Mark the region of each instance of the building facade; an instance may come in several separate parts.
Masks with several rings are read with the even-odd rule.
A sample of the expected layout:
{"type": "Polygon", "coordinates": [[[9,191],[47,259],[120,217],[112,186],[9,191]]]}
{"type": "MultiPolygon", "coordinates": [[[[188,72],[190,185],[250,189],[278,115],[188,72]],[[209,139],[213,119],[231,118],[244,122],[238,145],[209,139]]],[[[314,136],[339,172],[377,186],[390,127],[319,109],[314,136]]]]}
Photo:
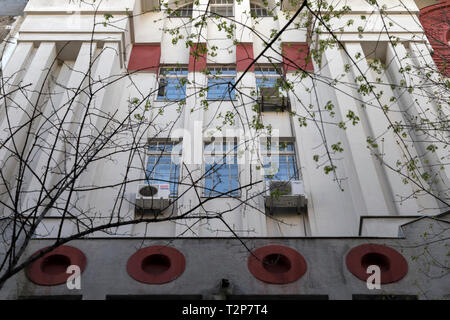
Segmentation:
{"type": "Polygon", "coordinates": [[[448,225],[450,173],[448,145],[448,54],[448,34],[442,21],[425,30],[431,12],[449,13],[448,2],[425,4],[410,0],[369,2],[353,0],[344,5],[302,8],[302,2],[207,0],[188,2],[141,0],[106,0],[90,4],[62,1],[29,0],[18,29],[17,42],[6,46],[10,53],[4,57],[0,160],[2,173],[3,233],[9,235],[12,218],[32,216],[32,240],[18,232],[17,241],[28,243],[20,261],[64,238],[75,238],[30,264],[7,282],[0,296],[7,299],[46,296],[92,299],[135,297],[210,298],[215,299],[269,297],[333,299],[393,298],[448,299],[448,225]],[[82,270],[80,291],[67,289],[65,268],[76,263],[82,270]],[[374,264],[381,268],[381,289],[371,290],[366,287],[367,267],[374,264]]]}

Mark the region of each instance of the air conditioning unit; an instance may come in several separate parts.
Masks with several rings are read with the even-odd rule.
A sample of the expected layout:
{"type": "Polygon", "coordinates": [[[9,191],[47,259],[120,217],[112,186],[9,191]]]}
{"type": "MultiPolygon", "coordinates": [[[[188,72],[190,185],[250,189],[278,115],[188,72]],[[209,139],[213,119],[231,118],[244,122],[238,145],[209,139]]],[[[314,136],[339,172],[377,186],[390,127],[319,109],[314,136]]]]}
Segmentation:
{"type": "Polygon", "coordinates": [[[258,104],[260,105],[261,111],[266,112],[274,111],[279,112],[290,110],[290,103],[289,99],[281,94],[278,88],[270,87],[260,87],[259,90],[258,104]]]}
{"type": "Polygon", "coordinates": [[[297,213],[305,212],[307,205],[307,198],[304,189],[303,181],[299,180],[291,180],[287,181],[266,181],[265,205],[271,215],[275,209],[282,209],[295,208],[297,211],[297,213]]]}
{"type": "Polygon", "coordinates": [[[170,197],[170,184],[143,184],[138,186],[137,190],[136,197],[135,205],[137,209],[157,211],[161,211],[167,208],[171,204],[170,197]]]}

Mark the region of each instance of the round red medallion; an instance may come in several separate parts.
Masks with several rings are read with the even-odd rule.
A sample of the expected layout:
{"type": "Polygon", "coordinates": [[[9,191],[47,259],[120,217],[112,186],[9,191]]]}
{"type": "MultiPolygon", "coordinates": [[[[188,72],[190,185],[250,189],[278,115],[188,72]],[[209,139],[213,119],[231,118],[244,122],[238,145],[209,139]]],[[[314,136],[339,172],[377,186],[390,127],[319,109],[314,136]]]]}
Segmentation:
{"type": "Polygon", "coordinates": [[[173,281],[183,273],[185,269],[185,259],[183,254],[174,248],[165,246],[149,246],[138,251],[129,258],[127,265],[127,272],[132,278],[140,282],[150,284],[161,284],[173,281]]]}
{"type": "Polygon", "coordinates": [[[371,274],[372,273],[367,273],[367,268],[371,265],[376,265],[380,267],[381,275],[381,284],[384,284],[396,282],[402,279],[408,273],[408,265],[404,257],[397,251],[387,246],[376,244],[363,244],[350,250],[346,257],[346,264],[349,271],[361,280],[366,281],[371,274]]]}
{"type": "Polygon", "coordinates": [[[288,247],[277,245],[269,245],[257,249],[253,251],[248,260],[248,267],[251,273],[258,279],[265,282],[275,284],[284,284],[293,282],[299,279],[307,270],[307,263],[301,254],[294,250],[288,247]]]}
{"type": "MultiPolygon", "coordinates": [[[[67,273],[67,268],[72,265],[77,265],[82,272],[86,265],[86,258],[82,251],[76,248],[69,246],[60,246],[35,261],[27,267],[26,272],[27,277],[33,282],[39,285],[52,286],[66,283],[67,279],[72,273],[67,273]]],[[[37,256],[44,248],[33,254],[37,256]]]]}

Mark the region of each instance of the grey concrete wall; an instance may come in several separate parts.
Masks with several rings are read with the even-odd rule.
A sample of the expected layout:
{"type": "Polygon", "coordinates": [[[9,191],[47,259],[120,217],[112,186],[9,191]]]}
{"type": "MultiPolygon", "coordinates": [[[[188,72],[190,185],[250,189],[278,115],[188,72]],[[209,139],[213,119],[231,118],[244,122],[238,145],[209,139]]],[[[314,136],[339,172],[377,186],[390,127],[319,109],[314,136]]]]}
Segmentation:
{"type": "Polygon", "coordinates": [[[0,0],[0,16],[14,16],[23,15],[23,11],[28,1],[29,0],[0,0]]]}
{"type": "MultiPolygon", "coordinates": [[[[306,274],[295,282],[283,285],[268,284],[254,278],[247,268],[249,253],[237,239],[215,239],[211,238],[185,239],[91,239],[73,241],[69,244],[82,250],[87,258],[87,266],[82,275],[82,289],[70,291],[65,285],[46,287],[36,285],[29,281],[23,271],[10,281],[0,294],[1,299],[14,299],[21,296],[60,295],[83,295],[83,299],[105,299],[105,295],[163,295],[169,294],[189,295],[198,294],[209,300],[219,293],[219,282],[224,278],[231,282],[231,294],[240,295],[309,295],[326,294],[331,299],[352,299],[352,294],[381,294],[416,295],[420,299],[450,299],[450,276],[448,272],[449,262],[448,252],[449,222],[425,218],[403,226],[405,238],[315,238],[243,239],[247,246],[253,249],[270,244],[278,244],[290,247],[300,252],[309,264],[306,274]],[[353,247],[367,243],[376,243],[389,246],[402,253],[408,263],[408,274],[397,283],[382,285],[381,290],[368,290],[365,283],[357,278],[346,269],[345,256],[353,247]],[[169,245],[178,249],[186,256],[186,270],[177,280],[161,285],[150,285],[137,282],[126,273],[127,259],[139,249],[149,245],[169,245]],[[439,267],[433,263],[438,262],[444,267],[439,267]]],[[[48,240],[34,240],[28,251],[28,255],[52,242],[48,240]]]]}

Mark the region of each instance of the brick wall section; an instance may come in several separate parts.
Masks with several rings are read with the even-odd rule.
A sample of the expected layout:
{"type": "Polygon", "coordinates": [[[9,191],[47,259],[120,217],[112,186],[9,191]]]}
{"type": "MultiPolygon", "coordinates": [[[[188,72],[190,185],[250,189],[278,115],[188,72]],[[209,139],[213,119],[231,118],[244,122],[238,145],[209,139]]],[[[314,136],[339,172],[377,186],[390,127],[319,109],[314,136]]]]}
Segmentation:
{"type": "Polygon", "coordinates": [[[448,42],[450,39],[450,25],[449,21],[450,15],[450,0],[445,0],[438,4],[421,8],[419,20],[423,26],[429,41],[434,50],[433,57],[434,61],[441,72],[448,77],[450,76],[450,49],[448,42]]]}

